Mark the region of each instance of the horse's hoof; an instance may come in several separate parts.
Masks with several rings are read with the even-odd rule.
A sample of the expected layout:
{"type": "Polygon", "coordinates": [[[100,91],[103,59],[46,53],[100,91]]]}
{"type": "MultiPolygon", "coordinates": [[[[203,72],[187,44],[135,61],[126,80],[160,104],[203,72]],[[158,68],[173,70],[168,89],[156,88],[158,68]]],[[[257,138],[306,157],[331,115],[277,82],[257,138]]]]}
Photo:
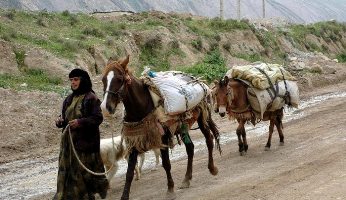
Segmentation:
{"type": "Polygon", "coordinates": [[[284,142],[280,142],[279,145],[280,146],[284,146],[284,142]]]}
{"type": "Polygon", "coordinates": [[[213,168],[209,169],[210,173],[215,176],[216,175],[218,174],[218,168],[214,166],[213,168]]]}
{"type": "Polygon", "coordinates": [[[265,149],[265,151],[269,151],[270,149],[271,148],[266,146],[265,149]]]}
{"type": "Polygon", "coordinates": [[[167,190],[166,194],[166,198],[167,200],[171,200],[176,199],[176,195],[173,189],[172,190],[168,189],[170,190],[167,190]]]}
{"type": "Polygon", "coordinates": [[[242,151],[241,153],[240,151],[240,156],[245,156],[246,154],[246,152],[242,151]]]}
{"type": "Polygon", "coordinates": [[[179,188],[182,189],[189,188],[190,186],[190,181],[185,180],[185,182],[184,180],[179,188]]]}

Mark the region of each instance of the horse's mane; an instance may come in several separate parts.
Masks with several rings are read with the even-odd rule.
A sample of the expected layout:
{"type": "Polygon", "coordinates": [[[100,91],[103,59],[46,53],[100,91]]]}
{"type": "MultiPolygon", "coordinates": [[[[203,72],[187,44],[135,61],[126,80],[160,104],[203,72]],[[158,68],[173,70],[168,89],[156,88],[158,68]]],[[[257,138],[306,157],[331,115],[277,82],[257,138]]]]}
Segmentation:
{"type": "Polygon", "coordinates": [[[120,65],[119,61],[109,61],[103,71],[103,76],[106,76],[107,75],[109,71],[117,69],[118,70],[125,74],[127,74],[132,75],[132,74],[131,70],[124,70],[122,66],[121,68],[121,63],[120,65]]]}

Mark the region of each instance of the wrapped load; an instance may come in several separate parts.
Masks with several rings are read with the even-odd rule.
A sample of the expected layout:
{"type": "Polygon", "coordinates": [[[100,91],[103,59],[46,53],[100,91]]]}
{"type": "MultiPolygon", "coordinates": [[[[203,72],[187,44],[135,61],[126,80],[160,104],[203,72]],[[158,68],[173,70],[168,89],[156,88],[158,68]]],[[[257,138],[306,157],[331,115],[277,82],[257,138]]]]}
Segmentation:
{"type": "Polygon", "coordinates": [[[252,108],[255,112],[257,118],[263,119],[263,115],[265,111],[273,111],[277,110],[281,108],[286,104],[293,107],[297,108],[299,103],[299,89],[294,77],[280,65],[275,64],[257,63],[253,63],[252,65],[240,66],[235,66],[226,73],[226,76],[243,81],[245,83],[249,86],[247,92],[247,96],[250,104],[252,108]]]}
{"type": "Polygon", "coordinates": [[[250,65],[240,66],[235,66],[230,69],[226,74],[229,78],[235,78],[243,80],[245,80],[251,83],[253,87],[264,90],[270,87],[270,82],[275,83],[281,80],[288,80],[295,81],[296,79],[287,71],[281,66],[277,64],[255,63],[254,63],[250,65]]]}
{"type": "MultiPolygon", "coordinates": [[[[155,88],[159,93],[162,98],[164,106],[165,114],[172,115],[176,115],[187,111],[194,108],[196,106],[205,98],[209,90],[208,86],[199,80],[193,77],[188,75],[181,72],[174,71],[160,72],[154,72],[149,71],[149,79],[153,84],[155,88]]],[[[151,92],[151,93],[153,97],[153,92],[151,92]]]]}
{"type": "Polygon", "coordinates": [[[265,111],[273,111],[277,110],[281,108],[286,104],[293,107],[298,108],[299,100],[299,91],[297,83],[294,81],[281,81],[274,85],[275,92],[269,89],[263,90],[253,87],[249,87],[247,91],[248,100],[250,104],[258,118],[263,119],[263,115],[265,111]],[[276,91],[276,96],[274,95],[276,91]]]}

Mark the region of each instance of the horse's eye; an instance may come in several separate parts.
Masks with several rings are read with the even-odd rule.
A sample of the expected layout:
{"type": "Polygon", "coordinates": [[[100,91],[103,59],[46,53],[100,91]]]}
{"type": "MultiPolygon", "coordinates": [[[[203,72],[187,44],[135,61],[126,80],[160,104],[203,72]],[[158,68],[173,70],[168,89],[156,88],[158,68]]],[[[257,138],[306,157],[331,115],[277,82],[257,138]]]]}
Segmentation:
{"type": "Polygon", "coordinates": [[[124,78],[120,77],[116,79],[118,83],[120,83],[124,80],[122,79],[124,78]]]}

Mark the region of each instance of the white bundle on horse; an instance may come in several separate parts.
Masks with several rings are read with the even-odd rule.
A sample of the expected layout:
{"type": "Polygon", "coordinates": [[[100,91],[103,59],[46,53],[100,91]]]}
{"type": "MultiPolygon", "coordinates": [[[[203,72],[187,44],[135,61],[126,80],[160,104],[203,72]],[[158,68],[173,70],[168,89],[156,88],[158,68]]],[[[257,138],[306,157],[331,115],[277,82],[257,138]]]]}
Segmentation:
{"type": "Polygon", "coordinates": [[[288,80],[295,81],[296,79],[287,71],[281,66],[277,64],[273,64],[261,63],[257,62],[250,65],[240,66],[235,66],[230,69],[226,74],[229,78],[235,78],[243,80],[245,80],[251,83],[253,87],[264,90],[270,87],[270,82],[275,83],[281,80],[288,80]]]}
{"type": "Polygon", "coordinates": [[[275,91],[269,90],[263,90],[252,87],[249,87],[247,92],[248,99],[251,106],[254,110],[261,115],[257,118],[263,119],[263,115],[265,111],[273,111],[277,110],[281,108],[286,104],[293,107],[297,108],[299,103],[299,92],[298,87],[295,81],[289,81],[281,81],[274,85],[275,91]],[[284,96],[287,94],[289,96],[284,96]],[[276,97],[275,95],[276,92],[276,97]]]}
{"type": "Polygon", "coordinates": [[[164,106],[166,114],[170,115],[174,115],[182,113],[187,111],[193,108],[203,100],[207,96],[209,89],[207,85],[193,77],[184,74],[180,72],[171,71],[167,72],[157,72],[155,77],[150,78],[159,91],[164,101],[164,106]]]}
{"type": "Polygon", "coordinates": [[[248,99],[251,106],[256,113],[258,118],[263,119],[263,115],[265,111],[273,111],[277,110],[281,108],[286,104],[293,107],[297,108],[299,103],[299,89],[294,77],[280,65],[275,64],[257,63],[253,63],[252,65],[242,66],[236,66],[229,70],[226,74],[229,78],[233,78],[241,80],[246,83],[249,87],[247,93],[248,99]]]}

